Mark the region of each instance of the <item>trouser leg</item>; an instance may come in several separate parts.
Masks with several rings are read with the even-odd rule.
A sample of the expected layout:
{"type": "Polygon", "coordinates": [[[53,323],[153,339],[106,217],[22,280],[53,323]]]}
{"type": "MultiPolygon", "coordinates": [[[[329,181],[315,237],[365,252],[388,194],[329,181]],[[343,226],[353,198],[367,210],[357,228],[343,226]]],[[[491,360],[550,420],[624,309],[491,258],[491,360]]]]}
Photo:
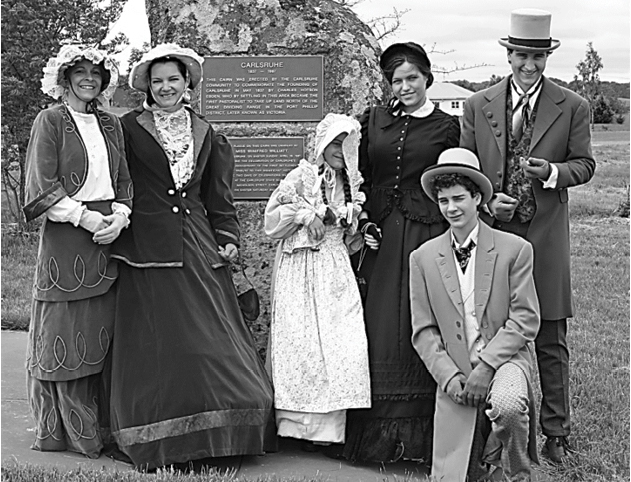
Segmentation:
{"type": "Polygon", "coordinates": [[[98,413],[98,402],[100,374],[96,374],[69,381],[51,381],[39,380],[27,375],[27,381],[29,402],[32,414],[36,424],[36,440],[32,446],[34,450],[49,451],[60,451],[67,450],[80,453],[92,458],[98,458],[102,448],[102,440],[99,432],[98,413]]]}
{"type": "Polygon", "coordinates": [[[98,458],[102,448],[102,442],[98,420],[99,408],[99,394],[100,374],[63,382],[55,382],[59,401],[59,409],[66,433],[67,450],[81,453],[91,458],[98,458]]]}
{"type": "Polygon", "coordinates": [[[55,382],[40,380],[33,378],[27,371],[27,390],[29,403],[31,414],[35,423],[35,440],[31,447],[33,450],[48,451],[62,451],[66,450],[65,436],[62,422],[58,408],[58,399],[55,387],[55,382]]]}
{"type": "Polygon", "coordinates": [[[529,431],[529,399],[528,384],[525,376],[521,369],[512,363],[506,363],[497,370],[492,382],[487,400],[491,407],[485,411],[491,421],[493,432],[502,445],[502,465],[505,475],[512,481],[530,480],[530,458],[528,453],[529,431]]]}
{"type": "Polygon", "coordinates": [[[570,432],[569,364],[569,354],[566,337],[567,331],[567,319],[559,320],[542,320],[539,332],[535,340],[535,346],[540,375],[542,395],[542,401],[540,415],[540,422],[543,434],[549,437],[567,437],[570,432]]]}

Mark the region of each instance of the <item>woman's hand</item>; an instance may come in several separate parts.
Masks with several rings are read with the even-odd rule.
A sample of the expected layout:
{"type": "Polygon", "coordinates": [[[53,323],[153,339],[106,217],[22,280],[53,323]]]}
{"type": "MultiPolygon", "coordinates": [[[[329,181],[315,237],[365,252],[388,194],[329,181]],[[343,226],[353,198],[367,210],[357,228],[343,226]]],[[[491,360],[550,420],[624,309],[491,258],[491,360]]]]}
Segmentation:
{"type": "Polygon", "coordinates": [[[229,262],[235,262],[238,257],[238,248],[232,243],[227,243],[224,247],[220,246],[218,248],[218,254],[225,260],[229,262]]]}
{"type": "Polygon", "coordinates": [[[104,229],[108,227],[108,223],[104,220],[105,216],[99,212],[87,209],[85,209],[81,214],[79,222],[79,226],[88,231],[92,233],[95,233],[104,229]]]}
{"type": "Polygon", "coordinates": [[[313,221],[309,224],[308,229],[309,235],[317,241],[321,240],[323,238],[325,229],[324,224],[320,218],[316,216],[313,221]]]}
{"type": "Polygon", "coordinates": [[[381,231],[379,227],[374,223],[370,222],[367,218],[359,219],[358,229],[364,236],[365,242],[371,249],[375,250],[379,249],[382,238],[381,231]]]}
{"type": "Polygon", "coordinates": [[[128,220],[126,216],[120,213],[117,213],[102,217],[107,226],[94,234],[93,241],[98,244],[110,244],[117,239],[121,232],[128,224],[128,220]]]}

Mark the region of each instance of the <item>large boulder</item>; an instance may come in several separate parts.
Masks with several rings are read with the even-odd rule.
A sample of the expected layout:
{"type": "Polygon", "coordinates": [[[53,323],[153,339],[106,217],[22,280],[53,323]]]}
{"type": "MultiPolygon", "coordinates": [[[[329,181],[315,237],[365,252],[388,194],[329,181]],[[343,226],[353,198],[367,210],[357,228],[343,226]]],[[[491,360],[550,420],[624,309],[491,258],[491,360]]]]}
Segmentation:
{"type": "MultiPolygon", "coordinates": [[[[348,114],[357,117],[370,105],[382,102],[389,92],[389,87],[382,76],[378,63],[381,49],[370,29],[350,9],[330,0],[147,0],[146,3],[153,46],[165,42],[173,42],[192,48],[202,56],[274,56],[317,55],[324,57],[324,113],[332,112],[348,114]]],[[[263,214],[266,201],[243,201],[237,203],[242,232],[242,254],[248,276],[256,287],[261,299],[261,314],[258,320],[250,325],[260,352],[264,355],[270,318],[270,284],[277,242],[266,237],[263,231],[263,214]]],[[[313,153],[315,122],[239,122],[235,123],[215,123],[214,128],[230,137],[273,137],[296,136],[305,138],[306,157],[313,153]]],[[[245,290],[246,285],[239,274],[234,276],[239,291],[245,290]]]]}

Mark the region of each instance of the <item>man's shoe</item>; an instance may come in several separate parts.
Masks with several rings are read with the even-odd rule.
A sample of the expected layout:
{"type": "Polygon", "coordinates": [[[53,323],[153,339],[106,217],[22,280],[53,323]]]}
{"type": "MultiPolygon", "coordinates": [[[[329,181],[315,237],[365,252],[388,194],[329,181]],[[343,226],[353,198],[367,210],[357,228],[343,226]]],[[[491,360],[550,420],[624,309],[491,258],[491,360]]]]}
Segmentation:
{"type": "Polygon", "coordinates": [[[563,458],[567,456],[568,450],[568,443],[565,437],[547,437],[545,444],[547,451],[547,455],[549,459],[553,462],[558,464],[563,462],[563,458]]]}

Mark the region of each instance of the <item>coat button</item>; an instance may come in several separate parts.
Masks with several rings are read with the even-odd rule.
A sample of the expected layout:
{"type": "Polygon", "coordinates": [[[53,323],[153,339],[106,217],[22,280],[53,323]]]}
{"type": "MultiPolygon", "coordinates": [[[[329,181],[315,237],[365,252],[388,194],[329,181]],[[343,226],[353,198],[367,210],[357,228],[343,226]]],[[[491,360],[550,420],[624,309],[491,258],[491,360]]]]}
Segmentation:
{"type": "Polygon", "coordinates": [[[187,193],[183,191],[181,194],[182,197],[185,198],[187,197],[187,193]]]}
{"type": "Polygon", "coordinates": [[[175,191],[174,189],[170,189],[167,191],[168,195],[172,196],[175,195],[175,191]]]}
{"type": "Polygon", "coordinates": [[[399,188],[398,184],[394,186],[394,189],[398,189],[399,188]]]}
{"type": "Polygon", "coordinates": [[[178,213],[179,212],[179,208],[178,206],[174,206],[173,205],[172,210],[174,213],[178,213]]]}
{"type": "Polygon", "coordinates": [[[499,137],[501,136],[501,132],[500,130],[496,130],[495,133],[496,136],[499,137]]]}
{"type": "Polygon", "coordinates": [[[497,121],[492,121],[491,124],[493,127],[497,127],[498,124],[497,121]]]}
{"type": "Polygon", "coordinates": [[[459,334],[456,335],[456,336],[458,340],[462,340],[462,336],[459,334]]]}
{"type": "Polygon", "coordinates": [[[492,118],[493,117],[493,113],[491,112],[487,112],[487,114],[486,114],[488,118],[492,118]]]}
{"type": "Polygon", "coordinates": [[[185,210],[186,214],[189,214],[190,216],[191,212],[190,209],[186,208],[188,209],[185,210]]]}
{"type": "Polygon", "coordinates": [[[502,175],[502,171],[497,171],[497,175],[501,177],[502,175]]]}
{"type": "Polygon", "coordinates": [[[498,181],[496,184],[496,188],[499,189],[500,189],[500,184],[498,181]]]}
{"type": "Polygon", "coordinates": [[[487,322],[484,322],[482,326],[484,327],[482,328],[488,328],[489,326],[487,322]]]}
{"type": "Polygon", "coordinates": [[[456,325],[459,329],[461,327],[461,323],[460,321],[456,321],[456,325]]]}

